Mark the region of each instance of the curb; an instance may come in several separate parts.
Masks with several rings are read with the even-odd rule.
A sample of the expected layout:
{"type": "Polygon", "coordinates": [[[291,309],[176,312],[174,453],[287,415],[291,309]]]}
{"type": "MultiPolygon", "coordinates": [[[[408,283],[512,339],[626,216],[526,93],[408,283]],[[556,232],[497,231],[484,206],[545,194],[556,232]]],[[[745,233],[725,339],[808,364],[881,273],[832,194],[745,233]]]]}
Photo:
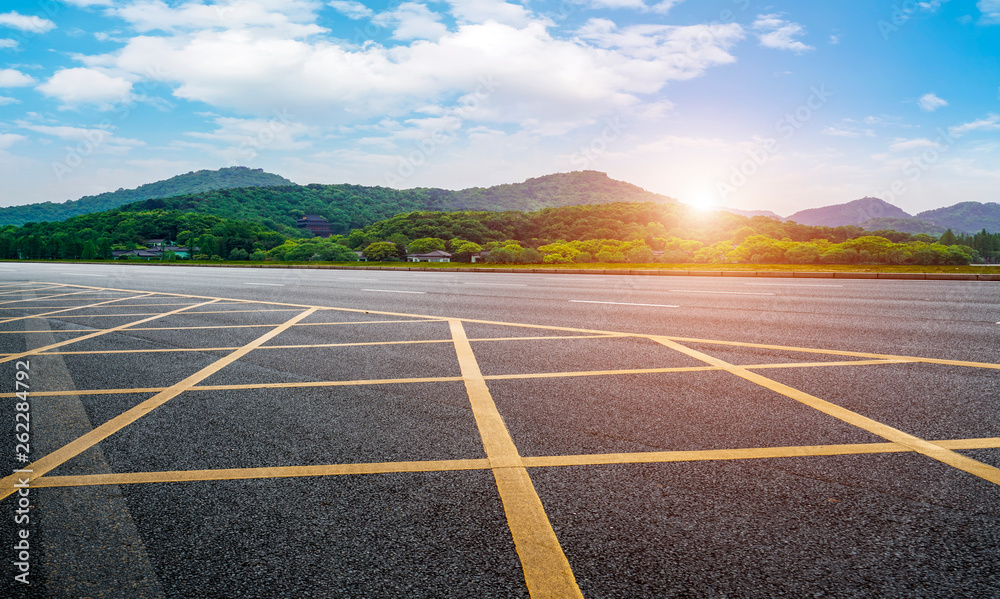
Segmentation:
{"type": "MultiPolygon", "coordinates": [[[[822,279],[889,280],[966,281],[985,281],[1000,282],[1000,274],[954,273],[928,273],[811,271],[807,272],[775,271],[712,271],[633,269],[602,269],[486,268],[395,266],[309,265],[273,264],[194,264],[183,262],[173,262],[154,264],[147,262],[74,262],[70,264],[107,265],[111,264],[147,266],[168,266],[208,268],[262,268],[295,269],[418,271],[435,272],[512,273],[563,275],[670,276],[782,278],[822,279]]],[[[25,261],[9,261],[9,262],[54,264],[50,261],[25,261]]]]}

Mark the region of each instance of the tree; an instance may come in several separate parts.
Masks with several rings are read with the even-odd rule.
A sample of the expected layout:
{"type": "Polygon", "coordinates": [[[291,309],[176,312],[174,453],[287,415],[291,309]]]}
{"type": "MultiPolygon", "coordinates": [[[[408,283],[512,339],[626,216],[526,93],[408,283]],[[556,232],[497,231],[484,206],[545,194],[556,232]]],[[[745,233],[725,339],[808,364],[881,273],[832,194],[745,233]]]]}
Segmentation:
{"type": "Polygon", "coordinates": [[[949,227],[941,236],[939,240],[939,243],[946,246],[950,246],[956,244],[957,240],[955,235],[949,227]]]}
{"type": "Polygon", "coordinates": [[[95,246],[92,241],[86,241],[83,246],[81,257],[84,260],[93,260],[97,258],[97,251],[95,246]]]}
{"type": "Polygon", "coordinates": [[[369,245],[364,249],[363,254],[369,261],[381,262],[391,260],[398,258],[398,250],[396,245],[391,242],[376,242],[369,245]]]}
{"type": "Polygon", "coordinates": [[[411,241],[407,248],[409,253],[428,253],[437,250],[445,250],[446,245],[445,240],[438,238],[430,237],[426,237],[411,241]]]}

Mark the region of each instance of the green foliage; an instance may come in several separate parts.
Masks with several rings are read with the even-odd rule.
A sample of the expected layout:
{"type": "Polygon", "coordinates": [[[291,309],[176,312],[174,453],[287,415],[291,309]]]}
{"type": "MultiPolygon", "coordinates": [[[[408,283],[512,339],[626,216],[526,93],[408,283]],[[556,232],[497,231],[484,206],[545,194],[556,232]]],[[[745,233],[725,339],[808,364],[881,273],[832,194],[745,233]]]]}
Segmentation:
{"type": "Polygon", "coordinates": [[[446,243],[444,239],[433,237],[426,237],[424,238],[416,239],[408,244],[408,252],[417,254],[428,253],[437,250],[445,250],[446,246],[446,243]]]}
{"type": "Polygon", "coordinates": [[[399,253],[396,244],[389,242],[374,242],[366,247],[363,252],[364,256],[369,260],[378,262],[399,259],[399,253]]]}
{"type": "Polygon", "coordinates": [[[250,169],[246,167],[231,167],[213,171],[205,170],[189,173],[129,190],[120,189],[116,191],[60,203],[48,202],[0,208],[0,224],[23,225],[30,222],[61,221],[76,216],[110,210],[128,204],[153,198],[164,198],[225,188],[240,188],[281,185],[292,185],[291,181],[277,175],[266,173],[259,169],[250,169]]]}

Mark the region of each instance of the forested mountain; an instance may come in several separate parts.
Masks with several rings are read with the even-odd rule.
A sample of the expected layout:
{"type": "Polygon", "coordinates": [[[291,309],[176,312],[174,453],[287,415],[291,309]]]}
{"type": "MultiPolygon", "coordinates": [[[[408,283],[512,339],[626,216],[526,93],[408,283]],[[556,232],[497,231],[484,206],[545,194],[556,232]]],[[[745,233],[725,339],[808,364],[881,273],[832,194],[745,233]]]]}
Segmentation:
{"type": "Polygon", "coordinates": [[[1000,204],[994,203],[962,202],[951,206],[922,212],[916,215],[916,218],[930,222],[944,228],[949,228],[956,232],[974,233],[985,229],[990,232],[1000,232],[1000,204]]]}
{"type": "Polygon", "coordinates": [[[873,218],[886,218],[909,219],[911,215],[893,205],[878,198],[868,197],[846,203],[799,211],[791,215],[786,219],[802,224],[814,226],[835,226],[858,225],[873,218]]]}
{"type": "Polygon", "coordinates": [[[925,233],[934,236],[939,236],[944,233],[947,228],[918,218],[911,218],[907,219],[899,218],[873,218],[860,224],[861,227],[869,231],[884,230],[892,230],[901,232],[914,234],[925,233]]]}
{"type": "Polygon", "coordinates": [[[290,236],[302,235],[295,227],[295,220],[305,214],[319,214],[328,220],[334,233],[342,234],[403,213],[426,210],[439,211],[473,210],[492,211],[514,210],[529,211],[544,207],[600,204],[635,201],[669,203],[676,202],[670,198],[644,190],[631,184],[611,179],[605,174],[593,170],[556,174],[530,179],[522,183],[454,191],[432,188],[397,189],[344,184],[271,187],[263,188],[220,190],[185,196],[148,200],[123,207],[128,211],[169,210],[204,213],[243,220],[252,220],[290,236]]]}
{"type": "Polygon", "coordinates": [[[258,187],[281,185],[294,185],[288,179],[256,169],[244,167],[230,167],[217,170],[201,170],[180,175],[161,181],[140,186],[134,189],[123,189],[61,203],[48,202],[0,208],[0,226],[9,224],[20,225],[31,222],[60,221],[79,215],[105,211],[131,203],[152,198],[162,198],[210,191],[216,189],[258,187]]]}

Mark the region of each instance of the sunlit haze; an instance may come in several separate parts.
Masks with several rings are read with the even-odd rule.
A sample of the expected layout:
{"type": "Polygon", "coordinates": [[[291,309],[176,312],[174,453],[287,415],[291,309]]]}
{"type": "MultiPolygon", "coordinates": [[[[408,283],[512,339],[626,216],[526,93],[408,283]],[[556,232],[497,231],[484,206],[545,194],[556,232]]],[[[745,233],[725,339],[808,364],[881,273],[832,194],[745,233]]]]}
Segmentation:
{"type": "Polygon", "coordinates": [[[790,2],[737,0],[553,0],[524,3],[483,0],[360,2],[356,0],[63,0],[12,0],[0,9],[0,205],[66,200],[163,179],[183,172],[237,165],[264,169],[300,183],[337,183],[457,189],[514,182],[555,172],[594,169],[692,205],[771,210],[785,216],[799,210],[876,195],[911,213],[965,201],[995,202],[1000,175],[1000,2],[992,0],[790,2]]]}

